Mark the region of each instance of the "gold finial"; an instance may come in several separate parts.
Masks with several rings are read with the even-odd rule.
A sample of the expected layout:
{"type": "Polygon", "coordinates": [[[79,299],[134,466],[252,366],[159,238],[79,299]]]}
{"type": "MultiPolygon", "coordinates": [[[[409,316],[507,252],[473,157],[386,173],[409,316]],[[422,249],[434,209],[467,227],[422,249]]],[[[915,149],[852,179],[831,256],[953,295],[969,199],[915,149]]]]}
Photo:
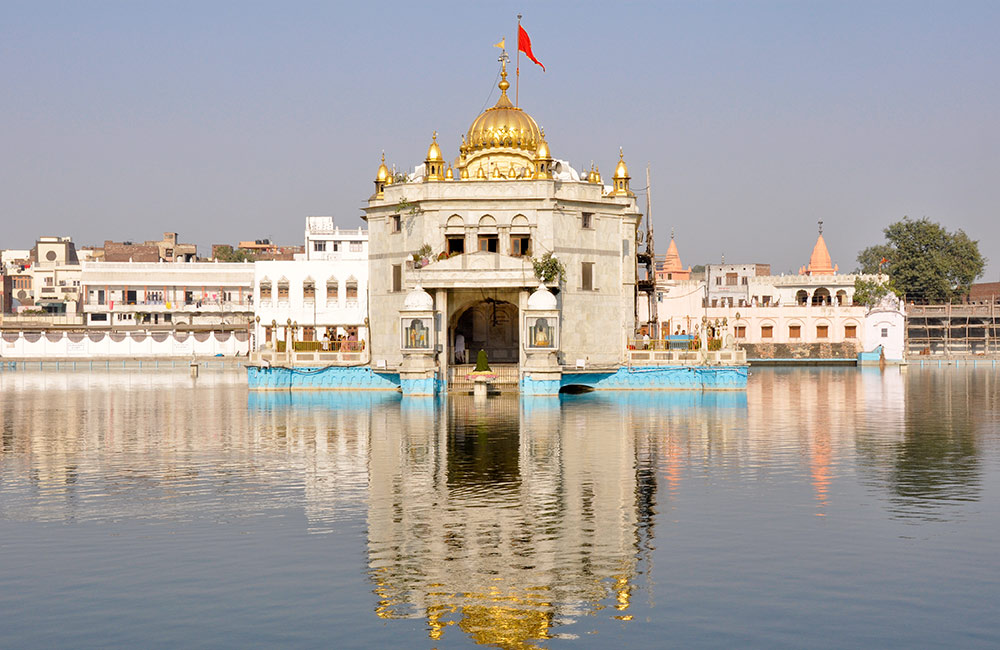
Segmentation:
{"type": "Polygon", "coordinates": [[[510,85],[507,79],[506,64],[509,59],[509,57],[504,50],[498,59],[501,63],[501,80],[498,85],[504,96],[506,95],[506,92],[510,85]]]}

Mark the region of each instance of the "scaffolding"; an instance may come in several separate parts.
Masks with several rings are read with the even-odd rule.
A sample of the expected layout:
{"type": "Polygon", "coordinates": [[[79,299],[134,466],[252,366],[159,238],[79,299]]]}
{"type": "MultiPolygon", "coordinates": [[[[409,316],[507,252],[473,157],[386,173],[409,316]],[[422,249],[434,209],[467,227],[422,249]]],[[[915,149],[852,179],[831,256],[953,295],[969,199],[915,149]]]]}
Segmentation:
{"type": "Polygon", "coordinates": [[[1000,311],[995,303],[983,304],[908,305],[906,312],[906,350],[908,356],[969,356],[1000,355],[1000,347],[998,318],[1000,311]]]}

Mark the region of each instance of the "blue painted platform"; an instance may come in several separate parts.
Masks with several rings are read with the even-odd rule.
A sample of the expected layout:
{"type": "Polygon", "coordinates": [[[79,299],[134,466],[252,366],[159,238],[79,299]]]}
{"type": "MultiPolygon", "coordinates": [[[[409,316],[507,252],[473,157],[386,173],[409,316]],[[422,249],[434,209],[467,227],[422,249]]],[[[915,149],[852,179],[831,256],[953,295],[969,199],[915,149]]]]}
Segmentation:
{"type": "MultiPolygon", "coordinates": [[[[621,367],[614,371],[592,372],[566,372],[557,380],[534,380],[529,377],[522,378],[519,386],[521,394],[527,396],[557,395],[562,388],[573,386],[585,387],[600,391],[652,391],[675,390],[700,391],[742,391],[747,388],[748,366],[665,366],[661,367],[621,367]]],[[[297,368],[247,366],[248,386],[251,390],[328,390],[361,391],[365,390],[401,392],[404,396],[432,396],[446,392],[446,384],[438,379],[402,380],[399,373],[377,372],[368,367],[343,367],[297,368]]]]}
{"type": "Polygon", "coordinates": [[[521,395],[556,395],[562,387],[581,386],[601,391],[610,390],[647,391],[678,390],[732,390],[741,391],[746,389],[749,374],[747,366],[665,366],[661,367],[622,367],[613,372],[571,372],[563,374],[560,380],[535,381],[529,378],[523,378],[520,383],[521,395]]]}
{"type": "Polygon", "coordinates": [[[400,391],[400,382],[399,373],[378,373],[369,367],[343,367],[299,368],[247,366],[248,386],[251,390],[379,390],[400,391]]]}

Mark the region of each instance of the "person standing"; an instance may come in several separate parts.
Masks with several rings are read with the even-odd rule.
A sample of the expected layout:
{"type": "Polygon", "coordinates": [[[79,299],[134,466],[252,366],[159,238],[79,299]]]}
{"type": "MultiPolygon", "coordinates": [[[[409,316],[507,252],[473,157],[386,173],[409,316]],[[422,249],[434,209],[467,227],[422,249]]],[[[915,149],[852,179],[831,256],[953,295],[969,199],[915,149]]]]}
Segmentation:
{"type": "Polygon", "coordinates": [[[459,332],[455,337],[455,359],[456,363],[464,364],[466,363],[465,356],[465,339],[463,334],[459,332]]]}

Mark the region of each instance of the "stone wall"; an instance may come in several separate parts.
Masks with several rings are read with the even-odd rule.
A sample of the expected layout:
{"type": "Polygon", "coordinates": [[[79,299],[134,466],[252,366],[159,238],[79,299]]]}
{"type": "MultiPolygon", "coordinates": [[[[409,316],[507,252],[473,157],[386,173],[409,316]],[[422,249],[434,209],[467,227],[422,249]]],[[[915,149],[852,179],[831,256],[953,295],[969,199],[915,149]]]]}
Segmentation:
{"type": "Polygon", "coordinates": [[[856,359],[861,347],[856,341],[837,343],[774,343],[743,344],[739,347],[746,350],[747,359],[856,359]]]}

